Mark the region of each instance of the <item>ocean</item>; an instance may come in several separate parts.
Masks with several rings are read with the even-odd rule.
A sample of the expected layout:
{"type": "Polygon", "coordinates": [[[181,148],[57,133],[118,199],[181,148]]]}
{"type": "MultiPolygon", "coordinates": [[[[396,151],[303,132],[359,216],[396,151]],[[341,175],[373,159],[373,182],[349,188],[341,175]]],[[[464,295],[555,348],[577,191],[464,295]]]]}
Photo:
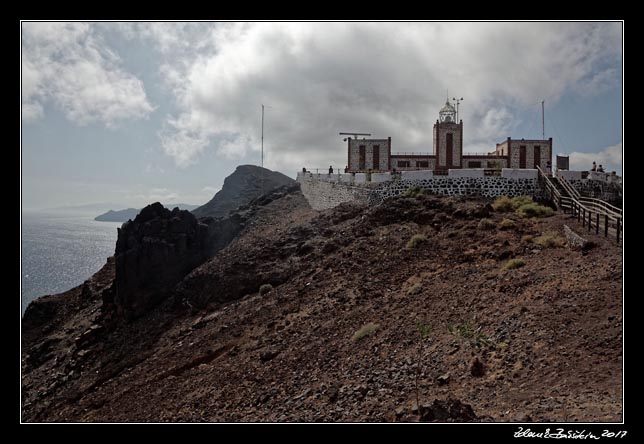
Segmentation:
{"type": "Polygon", "coordinates": [[[61,293],[81,284],[105,264],[107,257],[113,255],[117,238],[117,228],[121,226],[122,222],[100,222],[92,220],[95,215],[67,213],[49,213],[23,212],[21,232],[21,291],[22,313],[24,313],[29,303],[40,296],[61,293]]]}

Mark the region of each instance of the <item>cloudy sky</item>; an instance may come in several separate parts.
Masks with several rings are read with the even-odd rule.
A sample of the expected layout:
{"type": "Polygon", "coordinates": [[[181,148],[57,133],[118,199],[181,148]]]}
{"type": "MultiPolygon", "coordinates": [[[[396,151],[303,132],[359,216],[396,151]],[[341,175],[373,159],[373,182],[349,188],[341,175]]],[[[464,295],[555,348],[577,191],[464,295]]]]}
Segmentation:
{"type": "Polygon", "coordinates": [[[260,164],[261,104],[266,105],[264,134],[265,166],[293,177],[302,168],[345,167],[346,146],[338,132],[371,132],[375,138],[391,136],[393,151],[431,151],[432,126],[449,90],[449,97],[464,97],[459,112],[464,124],[464,152],[486,152],[507,138],[541,138],[541,100],[546,103],[545,124],[546,137],[553,137],[554,154],[571,154],[571,167],[587,169],[593,160],[622,174],[622,24],[609,22],[541,23],[205,23],[198,22],[88,23],[22,22],[22,196],[24,209],[31,209],[102,202],[139,207],[152,202],[203,204],[211,198],[238,164],[260,164]]]}

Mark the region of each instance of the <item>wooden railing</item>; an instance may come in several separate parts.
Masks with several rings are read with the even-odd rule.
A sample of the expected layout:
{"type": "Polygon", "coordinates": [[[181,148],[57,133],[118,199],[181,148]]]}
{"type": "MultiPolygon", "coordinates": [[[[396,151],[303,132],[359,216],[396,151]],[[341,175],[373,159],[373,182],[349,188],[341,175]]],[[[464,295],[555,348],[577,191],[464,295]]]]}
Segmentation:
{"type": "Polygon", "coordinates": [[[568,181],[565,177],[561,176],[557,178],[559,182],[562,186],[568,193],[571,197],[578,199],[581,197],[579,193],[568,181]]]}
{"type": "Polygon", "coordinates": [[[544,173],[542,169],[537,165],[536,167],[539,173],[538,176],[539,181],[542,185],[545,190],[547,195],[554,203],[558,209],[564,208],[563,207],[567,202],[566,196],[562,196],[557,187],[553,184],[548,175],[544,173]]]}
{"type": "Polygon", "coordinates": [[[622,210],[610,204],[603,200],[589,197],[583,197],[564,177],[560,177],[559,181],[569,194],[587,207],[596,211],[605,213],[617,217],[622,217],[622,210]]]}
{"type": "Polygon", "coordinates": [[[561,178],[559,180],[563,187],[570,195],[570,197],[563,196],[549,178],[538,165],[539,179],[544,186],[546,192],[558,208],[561,209],[566,213],[568,209],[572,214],[581,223],[583,228],[587,228],[589,232],[594,230],[597,235],[602,231],[605,237],[612,236],[618,244],[622,241],[623,233],[623,229],[622,210],[598,199],[579,197],[579,193],[571,193],[567,187],[573,188],[565,179],[561,178]]]}
{"type": "Polygon", "coordinates": [[[578,222],[581,222],[582,227],[586,227],[589,232],[594,230],[596,234],[600,234],[600,230],[606,238],[609,236],[614,237],[617,243],[622,242],[623,230],[623,222],[621,216],[612,216],[606,213],[588,208],[577,200],[573,200],[571,211],[573,217],[577,217],[578,222]]]}

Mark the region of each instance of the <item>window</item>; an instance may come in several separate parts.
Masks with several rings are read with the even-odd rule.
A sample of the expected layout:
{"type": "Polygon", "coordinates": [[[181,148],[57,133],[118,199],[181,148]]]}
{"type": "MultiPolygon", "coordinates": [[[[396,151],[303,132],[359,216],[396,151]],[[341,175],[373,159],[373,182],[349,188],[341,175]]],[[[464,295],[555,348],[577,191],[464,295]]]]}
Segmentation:
{"type": "Polygon", "coordinates": [[[541,149],[540,145],[535,145],[533,149],[533,155],[534,163],[534,167],[541,166],[540,164],[541,156],[541,149]]]}
{"type": "Polygon", "coordinates": [[[519,150],[519,168],[524,169],[526,168],[526,146],[524,145],[520,145],[519,150]]]}
{"type": "Polygon", "coordinates": [[[447,133],[446,136],[446,164],[448,168],[452,168],[450,167],[455,166],[457,165],[453,165],[453,134],[451,133],[447,133]]]}
{"type": "Polygon", "coordinates": [[[397,164],[398,167],[410,167],[410,161],[398,161],[397,164]]]}
{"type": "Polygon", "coordinates": [[[379,145],[374,145],[373,148],[373,159],[372,166],[373,170],[380,170],[380,152],[379,145]]]}
{"type": "Polygon", "coordinates": [[[365,170],[366,164],[366,150],[365,145],[360,145],[359,148],[359,170],[365,170]]]}
{"type": "Polygon", "coordinates": [[[416,161],[416,167],[421,168],[428,168],[429,166],[429,162],[427,161],[416,161]]]}
{"type": "Polygon", "coordinates": [[[480,161],[469,161],[468,163],[468,167],[471,168],[481,168],[482,166],[482,162],[480,161]]]}

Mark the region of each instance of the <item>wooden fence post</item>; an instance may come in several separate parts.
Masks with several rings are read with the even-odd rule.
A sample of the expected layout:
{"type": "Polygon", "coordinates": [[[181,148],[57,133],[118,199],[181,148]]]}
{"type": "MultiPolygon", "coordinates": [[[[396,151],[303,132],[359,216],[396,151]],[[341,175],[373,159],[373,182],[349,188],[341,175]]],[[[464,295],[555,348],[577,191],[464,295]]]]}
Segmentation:
{"type": "Polygon", "coordinates": [[[585,208],[582,208],[581,220],[582,224],[582,228],[585,227],[585,219],[586,217],[585,208]]]}

